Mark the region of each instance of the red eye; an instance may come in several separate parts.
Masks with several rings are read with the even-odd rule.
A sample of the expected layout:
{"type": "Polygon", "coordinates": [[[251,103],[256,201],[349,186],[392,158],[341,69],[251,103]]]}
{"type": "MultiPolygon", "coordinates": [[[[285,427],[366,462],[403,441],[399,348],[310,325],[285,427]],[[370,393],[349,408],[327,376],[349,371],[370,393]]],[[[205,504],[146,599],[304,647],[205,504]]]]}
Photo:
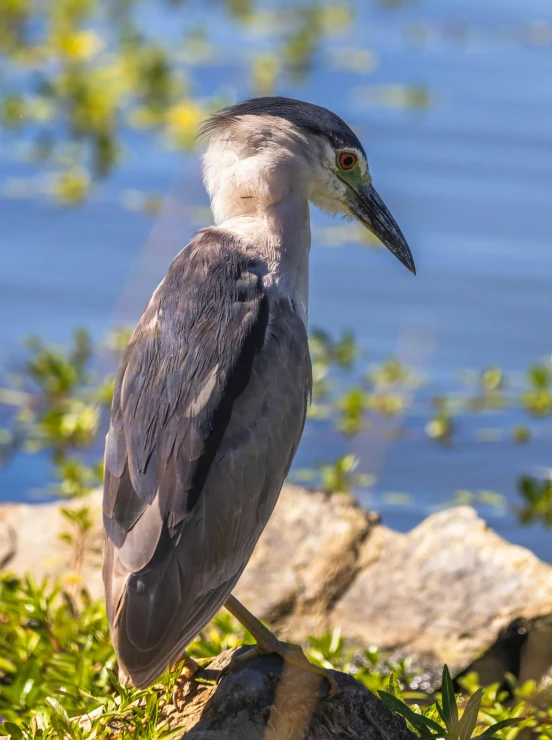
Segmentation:
{"type": "Polygon", "coordinates": [[[358,159],[356,154],[352,152],[344,151],[339,154],[338,159],[338,164],[342,170],[351,170],[356,164],[358,159]]]}

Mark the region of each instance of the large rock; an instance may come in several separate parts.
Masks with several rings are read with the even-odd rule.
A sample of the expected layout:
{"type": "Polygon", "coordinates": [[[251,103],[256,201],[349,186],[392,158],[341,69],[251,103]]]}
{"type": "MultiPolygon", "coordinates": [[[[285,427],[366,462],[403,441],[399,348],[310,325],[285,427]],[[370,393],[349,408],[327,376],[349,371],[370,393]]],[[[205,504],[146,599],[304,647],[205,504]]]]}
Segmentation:
{"type": "MultiPolygon", "coordinates": [[[[269,621],[277,622],[290,612],[320,617],[350,584],[357,573],[360,548],[378,519],[375,515],[363,511],[354,500],[346,496],[330,496],[286,484],[282,490],[279,501],[236,591],[250,609],[269,621]]],[[[101,580],[102,527],[101,520],[101,492],[95,492],[84,499],[68,502],[35,505],[11,504],[0,506],[0,566],[20,574],[28,570],[40,578],[46,575],[67,577],[74,581],[76,564],[83,582],[95,598],[103,595],[101,580]],[[79,556],[75,542],[68,544],[59,537],[64,534],[74,535],[76,529],[63,514],[64,509],[74,510],[88,507],[94,525],[85,538],[83,557],[79,556]]]]}
{"type": "MultiPolygon", "coordinates": [[[[425,672],[423,688],[435,687],[444,661],[456,675],[478,660],[478,666],[492,666],[488,680],[496,680],[519,663],[522,648],[521,678],[541,676],[552,663],[552,569],[524,548],[514,546],[497,536],[470,507],[451,509],[433,515],[408,534],[397,533],[377,523],[377,517],[362,510],[351,498],[341,495],[331,496],[285,485],[273,515],[235,592],[255,614],[271,623],[280,635],[300,641],[307,636],[340,626],[344,636],[359,646],[378,645],[395,656],[410,655],[425,672]],[[498,660],[497,655],[509,655],[508,660],[498,660]]],[[[85,541],[83,551],[61,540],[59,535],[72,529],[59,504],[35,506],[7,505],[0,507],[0,566],[20,573],[30,569],[38,578],[50,574],[75,580],[74,568],[94,596],[101,596],[101,495],[95,492],[85,501],[72,504],[73,509],[87,505],[95,524],[85,541]]]]}
{"type": "MultiPolygon", "coordinates": [[[[447,663],[453,675],[459,673],[481,656],[521,618],[529,631],[534,627],[526,652],[547,652],[552,665],[552,639],[546,625],[548,615],[552,615],[552,568],[526,549],[508,543],[491,530],[472,508],[460,507],[443,511],[430,517],[408,534],[399,534],[380,526],[366,542],[360,554],[362,563],[360,574],[332,611],[328,623],[341,626],[344,635],[358,644],[366,646],[374,644],[390,651],[416,656],[418,664],[427,668],[433,684],[442,664],[447,663]]],[[[543,667],[537,668],[532,655],[527,654],[522,661],[531,677],[543,667]]],[[[492,678],[499,681],[505,672],[495,673],[492,678]]]]}
{"type": "Polygon", "coordinates": [[[328,495],[288,485],[283,490],[274,512],[235,591],[235,595],[253,611],[285,634],[299,636],[319,632],[326,628],[327,616],[336,601],[345,593],[359,572],[361,548],[379,520],[377,516],[361,509],[354,499],[344,495],[328,495]]]}

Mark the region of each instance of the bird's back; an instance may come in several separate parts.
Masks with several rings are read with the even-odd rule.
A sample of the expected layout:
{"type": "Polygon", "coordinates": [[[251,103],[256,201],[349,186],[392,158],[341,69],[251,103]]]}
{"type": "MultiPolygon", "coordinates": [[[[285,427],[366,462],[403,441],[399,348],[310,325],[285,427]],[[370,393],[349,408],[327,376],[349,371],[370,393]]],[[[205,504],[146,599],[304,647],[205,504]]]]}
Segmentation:
{"type": "Polygon", "coordinates": [[[271,513],[300,440],[310,391],[311,369],[305,328],[292,303],[265,280],[267,267],[262,259],[246,254],[232,238],[215,228],[202,231],[177,257],[147,307],[131,339],[117,376],[106,454],[104,498],[106,541],[104,572],[108,614],[120,665],[136,686],[147,686],[174,662],[225,601],[240,576],[271,513]]]}

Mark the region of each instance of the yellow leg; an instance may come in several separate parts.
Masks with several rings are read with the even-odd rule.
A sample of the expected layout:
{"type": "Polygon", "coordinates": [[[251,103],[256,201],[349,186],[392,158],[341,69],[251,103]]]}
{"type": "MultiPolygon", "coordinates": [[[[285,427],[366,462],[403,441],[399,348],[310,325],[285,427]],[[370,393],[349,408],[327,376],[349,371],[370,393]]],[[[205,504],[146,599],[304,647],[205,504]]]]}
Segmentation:
{"type": "Polygon", "coordinates": [[[175,665],[174,668],[181,665],[181,676],[190,679],[200,670],[200,665],[184,651],[183,655],[175,665]]]}
{"type": "Polygon", "coordinates": [[[180,707],[180,703],[184,697],[189,684],[200,670],[206,666],[213,659],[203,659],[198,662],[192,659],[185,651],[178,662],[173,666],[173,670],[180,666],[180,674],[175,684],[172,697],[173,703],[178,710],[180,707]]]}
{"type": "Polygon", "coordinates": [[[288,643],[281,641],[235,598],[232,594],[224,604],[225,608],[247,629],[258,643],[249,651],[239,656],[235,657],[227,667],[221,671],[220,677],[234,671],[242,665],[258,655],[274,653],[280,655],[283,660],[306,671],[322,676],[327,679],[330,686],[330,693],[334,695],[338,690],[334,677],[330,671],[310,663],[299,645],[288,643]]]}

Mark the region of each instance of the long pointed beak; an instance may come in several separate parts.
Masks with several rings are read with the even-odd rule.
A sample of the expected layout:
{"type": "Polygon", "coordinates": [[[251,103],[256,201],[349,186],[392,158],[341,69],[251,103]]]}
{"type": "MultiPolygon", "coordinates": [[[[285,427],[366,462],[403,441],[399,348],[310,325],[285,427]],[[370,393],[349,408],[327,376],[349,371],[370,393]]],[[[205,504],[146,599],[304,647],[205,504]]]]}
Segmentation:
{"type": "Polygon", "coordinates": [[[373,186],[372,185],[353,191],[350,204],[351,210],[355,217],[365,225],[372,233],[376,235],[385,246],[415,275],[416,271],[414,260],[406,240],[395,220],[373,186]]]}

